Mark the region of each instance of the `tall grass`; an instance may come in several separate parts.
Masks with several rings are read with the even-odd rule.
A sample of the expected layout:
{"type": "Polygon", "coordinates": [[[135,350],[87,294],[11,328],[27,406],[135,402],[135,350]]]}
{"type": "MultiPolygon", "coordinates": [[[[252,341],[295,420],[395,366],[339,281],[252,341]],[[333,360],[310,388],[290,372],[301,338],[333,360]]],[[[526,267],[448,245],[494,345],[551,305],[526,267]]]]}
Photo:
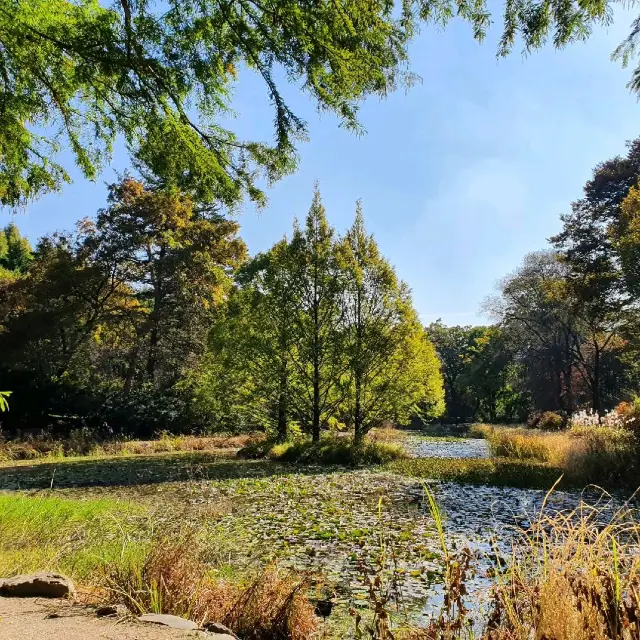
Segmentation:
{"type": "Polygon", "coordinates": [[[115,562],[127,562],[143,551],[144,543],[141,538],[146,524],[146,516],[143,510],[129,503],[106,500],[76,500],[53,497],[0,494],[0,575],[7,576],[39,570],[59,571],[81,580],[87,578],[103,567],[115,562]]]}
{"type": "Polygon", "coordinates": [[[246,582],[226,581],[213,577],[211,565],[207,561],[206,549],[200,541],[196,530],[187,528],[168,536],[159,535],[149,546],[146,554],[136,562],[111,567],[105,572],[102,584],[110,601],[124,604],[136,614],[150,612],[171,614],[197,621],[201,625],[211,622],[223,623],[245,640],[306,640],[312,636],[316,623],[312,605],[307,597],[308,580],[306,576],[295,578],[291,574],[278,571],[274,566],[268,567],[246,582]]]}
{"type": "Polygon", "coordinates": [[[20,441],[16,440],[0,441],[0,461],[38,459],[57,459],[68,457],[92,456],[94,457],[144,455],[169,452],[210,451],[238,449],[265,440],[264,434],[250,433],[237,435],[231,434],[218,434],[210,436],[175,435],[163,431],[155,440],[102,440],[81,430],[73,431],[67,439],[55,439],[48,436],[43,436],[20,441]]]}
{"type": "Polygon", "coordinates": [[[640,486],[640,443],[634,433],[626,429],[610,427],[574,427],[566,432],[542,432],[513,428],[485,428],[484,432],[494,456],[518,460],[529,460],[547,463],[562,472],[573,485],[583,485],[593,483],[612,488],[622,486],[634,489],[640,486]]]}
{"type": "Polygon", "coordinates": [[[640,637],[640,525],[637,512],[626,505],[611,515],[603,505],[591,506],[582,502],[576,509],[558,514],[541,514],[539,519],[516,540],[506,571],[497,574],[493,611],[488,620],[488,631],[497,630],[494,637],[521,640],[532,638],[552,638],[556,640],[590,639],[605,640],[630,640],[640,637]]]}
{"type": "Polygon", "coordinates": [[[234,580],[222,580],[216,571],[221,560],[217,551],[217,541],[206,536],[196,524],[184,526],[181,516],[174,521],[153,521],[140,507],[111,500],[79,500],[45,496],[0,494],[0,575],[7,576],[34,571],[49,570],[67,574],[79,584],[82,595],[94,602],[115,602],[124,604],[135,613],[153,612],[174,614],[204,623],[208,621],[223,622],[245,640],[305,640],[311,636],[316,626],[312,603],[307,599],[308,576],[296,577],[269,567],[244,580],[236,575],[234,580]]]}

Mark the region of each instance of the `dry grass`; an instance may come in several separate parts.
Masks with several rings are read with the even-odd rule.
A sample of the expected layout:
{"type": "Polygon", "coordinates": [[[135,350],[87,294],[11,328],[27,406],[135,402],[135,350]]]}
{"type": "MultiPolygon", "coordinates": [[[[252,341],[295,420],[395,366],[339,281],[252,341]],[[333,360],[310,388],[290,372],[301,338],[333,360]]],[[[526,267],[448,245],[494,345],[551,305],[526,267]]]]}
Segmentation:
{"type": "Polygon", "coordinates": [[[46,436],[19,441],[0,441],[0,461],[21,460],[86,456],[118,456],[145,455],[178,451],[188,452],[226,450],[234,450],[263,441],[265,437],[262,433],[232,434],[218,434],[210,436],[177,436],[165,433],[161,434],[159,438],[152,440],[124,440],[102,441],[87,435],[72,433],[70,438],[61,440],[54,439],[46,436]]]}
{"type": "Polygon", "coordinates": [[[550,432],[532,431],[521,428],[509,428],[489,427],[485,425],[481,429],[490,444],[493,456],[521,460],[534,460],[546,463],[562,471],[573,484],[582,485],[593,483],[609,486],[623,485],[635,489],[640,483],[640,444],[634,433],[626,429],[610,427],[576,427],[564,432],[550,432]]]}
{"type": "Polygon", "coordinates": [[[139,564],[115,566],[105,574],[101,585],[107,601],[123,603],[137,614],[148,612],[172,614],[194,620],[201,624],[208,622],[218,622],[226,625],[245,640],[307,640],[313,633],[317,624],[312,605],[307,596],[308,578],[295,578],[289,574],[281,574],[274,566],[264,569],[250,584],[240,584],[215,578],[211,574],[211,569],[194,531],[183,532],[167,537],[158,537],[149,547],[149,551],[139,564]]]}
{"type": "Polygon", "coordinates": [[[515,543],[511,560],[506,571],[497,577],[493,610],[488,621],[487,638],[575,640],[586,638],[596,640],[631,640],[640,637],[640,527],[636,512],[626,506],[611,515],[603,505],[592,506],[582,503],[575,510],[551,516],[543,516],[515,543]]]}
{"type": "Polygon", "coordinates": [[[406,434],[402,431],[392,426],[384,426],[382,427],[373,428],[366,436],[371,442],[384,443],[396,443],[400,442],[406,438],[406,434]]]}

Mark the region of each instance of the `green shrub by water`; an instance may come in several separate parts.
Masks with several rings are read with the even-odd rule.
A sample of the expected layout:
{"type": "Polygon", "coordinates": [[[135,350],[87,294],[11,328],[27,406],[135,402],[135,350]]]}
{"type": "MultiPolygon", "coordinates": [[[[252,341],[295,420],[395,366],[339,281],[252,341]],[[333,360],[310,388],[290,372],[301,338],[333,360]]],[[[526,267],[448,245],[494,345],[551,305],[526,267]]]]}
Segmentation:
{"type": "Polygon", "coordinates": [[[239,452],[239,456],[249,459],[254,459],[266,457],[275,461],[287,463],[354,466],[359,465],[378,465],[406,457],[403,447],[385,442],[373,442],[368,440],[356,445],[349,437],[326,437],[315,443],[309,440],[302,440],[280,443],[271,442],[247,446],[239,452]]]}

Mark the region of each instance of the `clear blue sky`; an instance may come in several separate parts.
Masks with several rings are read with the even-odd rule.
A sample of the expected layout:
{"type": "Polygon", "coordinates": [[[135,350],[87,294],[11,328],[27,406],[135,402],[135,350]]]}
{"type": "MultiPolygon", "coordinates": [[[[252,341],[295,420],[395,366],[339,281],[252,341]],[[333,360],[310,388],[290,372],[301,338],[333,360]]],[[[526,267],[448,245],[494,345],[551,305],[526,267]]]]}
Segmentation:
{"type": "MultiPolygon", "coordinates": [[[[401,91],[384,101],[370,100],[361,109],[361,119],[368,133],[360,138],[338,128],[335,116],[317,114],[310,103],[292,90],[293,106],[309,122],[311,141],[300,146],[300,170],[269,189],[269,208],[259,213],[247,206],[241,216],[242,234],[252,253],[264,249],[289,231],[294,217],[303,218],[309,206],[314,181],[318,179],[330,221],[342,232],[351,224],[357,199],[362,197],[367,224],[384,252],[413,290],[415,304],[425,323],[441,317],[448,325],[486,322],[479,311],[482,300],[493,292],[496,281],[516,267],[525,253],[543,247],[547,238],[559,229],[559,216],[577,196],[596,163],[623,152],[625,141],[640,135],[640,106],[625,86],[631,74],[609,59],[611,51],[627,33],[632,15],[620,11],[613,27],[597,30],[589,41],[558,52],[549,47],[524,59],[518,51],[505,60],[495,60],[499,23],[482,46],[474,42],[466,24],[455,22],[445,31],[425,29],[412,48],[412,68],[424,81],[406,93],[401,91]]],[[[78,218],[92,214],[105,203],[105,182],[114,181],[115,171],[127,168],[127,156],[120,150],[97,184],[79,178],[60,193],[44,197],[16,216],[17,225],[32,239],[55,230],[71,228],[78,218]]],[[[252,77],[242,78],[234,103],[239,116],[234,128],[245,138],[270,139],[273,116],[260,83],[252,77]]]]}

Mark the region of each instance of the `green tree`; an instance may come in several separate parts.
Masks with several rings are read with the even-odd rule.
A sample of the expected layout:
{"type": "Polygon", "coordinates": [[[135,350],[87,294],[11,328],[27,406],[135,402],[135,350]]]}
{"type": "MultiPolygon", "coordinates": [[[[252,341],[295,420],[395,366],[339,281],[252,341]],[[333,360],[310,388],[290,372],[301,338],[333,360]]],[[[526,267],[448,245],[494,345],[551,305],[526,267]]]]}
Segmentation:
{"type": "Polygon", "coordinates": [[[25,273],[33,257],[32,248],[27,238],[22,236],[16,224],[12,222],[0,231],[0,267],[17,274],[21,274],[25,273]]]}
{"type": "Polygon", "coordinates": [[[474,349],[476,339],[484,333],[486,327],[462,326],[446,326],[439,320],[427,327],[426,332],[436,350],[440,360],[445,389],[446,414],[450,419],[459,420],[465,420],[474,419],[473,408],[466,401],[465,389],[461,387],[461,380],[469,364],[469,353],[474,349]]]}
{"type": "Polygon", "coordinates": [[[426,337],[411,303],[410,293],[406,285],[398,280],[394,270],[382,256],[373,237],[366,232],[361,207],[358,203],[355,221],[340,245],[339,251],[344,277],[344,311],[345,353],[348,364],[348,393],[346,403],[347,411],[354,430],[354,441],[359,444],[370,429],[387,419],[402,423],[425,408],[427,416],[439,416],[444,409],[444,394],[439,363],[433,346],[426,337]]]}
{"type": "Polygon", "coordinates": [[[0,311],[0,338],[4,364],[9,364],[16,369],[30,371],[35,378],[42,382],[59,379],[68,374],[81,357],[82,349],[101,324],[122,305],[131,292],[123,289],[121,282],[112,278],[110,273],[94,263],[85,243],[86,237],[82,231],[75,235],[59,235],[43,238],[39,241],[30,269],[26,275],[6,284],[0,311]]]}
{"type": "Polygon", "coordinates": [[[334,229],[328,223],[319,191],[316,185],[311,207],[307,216],[304,230],[295,229],[291,244],[295,273],[292,285],[295,290],[295,308],[297,357],[293,361],[298,370],[300,382],[297,409],[304,423],[308,424],[314,441],[319,441],[321,428],[335,411],[340,399],[339,384],[344,368],[344,360],[341,349],[339,325],[341,321],[341,276],[335,253],[334,229]]]}
{"type": "MultiPolygon", "coordinates": [[[[164,185],[196,190],[199,199],[235,204],[244,191],[260,203],[264,198],[256,179],[260,173],[273,180],[295,168],[295,142],[306,135],[305,123],[293,112],[283,95],[280,77],[303,88],[321,110],[333,111],[347,127],[358,130],[357,105],[369,95],[383,96],[412,79],[407,70],[408,46],[422,22],[443,25],[457,15],[471,24],[474,37],[481,41],[492,19],[485,1],[402,0],[401,5],[388,1],[299,2],[295,0],[262,0],[138,2],[126,0],[106,5],[93,0],[77,3],[66,0],[12,2],[0,2],[0,90],[3,107],[0,131],[0,203],[14,205],[70,181],[68,167],[62,166],[55,152],[65,145],[86,177],[94,178],[110,156],[116,137],[120,136],[141,165],[164,185]],[[238,76],[248,68],[261,78],[275,113],[275,144],[243,140],[222,124],[230,112],[230,101],[238,76]]],[[[550,4],[521,0],[506,2],[499,54],[505,56],[519,39],[527,51],[543,45],[550,36],[556,48],[588,37],[594,25],[610,21],[611,3],[598,0],[550,4]]],[[[636,24],[629,39],[617,53],[625,62],[633,52],[640,27],[636,24]]]]}
{"type": "Polygon", "coordinates": [[[522,394],[519,382],[519,370],[509,346],[504,332],[497,326],[484,327],[481,334],[475,337],[473,346],[467,351],[465,358],[467,365],[460,378],[460,385],[474,409],[475,418],[489,422],[509,422],[517,418],[521,419],[526,399],[522,394]]]}
{"type": "Polygon", "coordinates": [[[139,312],[135,317],[137,338],[128,357],[125,388],[129,390],[135,375],[159,386],[172,386],[203,355],[206,344],[206,326],[218,305],[222,303],[232,284],[231,271],[243,261],[246,251],[244,243],[236,236],[238,224],[214,215],[196,217],[192,200],[183,193],[156,191],[131,178],[125,178],[122,182],[111,186],[108,207],[98,213],[95,233],[91,240],[97,262],[113,265],[114,278],[126,284],[135,292],[139,312]]]}
{"type": "Polygon", "coordinates": [[[293,378],[296,372],[292,362],[296,355],[295,342],[294,266],[290,243],[285,239],[275,244],[268,252],[254,256],[236,275],[236,286],[230,298],[226,313],[215,325],[211,334],[206,383],[207,395],[225,420],[237,421],[239,417],[244,424],[262,427],[282,441],[287,439],[290,424],[295,415],[293,378]]]}

